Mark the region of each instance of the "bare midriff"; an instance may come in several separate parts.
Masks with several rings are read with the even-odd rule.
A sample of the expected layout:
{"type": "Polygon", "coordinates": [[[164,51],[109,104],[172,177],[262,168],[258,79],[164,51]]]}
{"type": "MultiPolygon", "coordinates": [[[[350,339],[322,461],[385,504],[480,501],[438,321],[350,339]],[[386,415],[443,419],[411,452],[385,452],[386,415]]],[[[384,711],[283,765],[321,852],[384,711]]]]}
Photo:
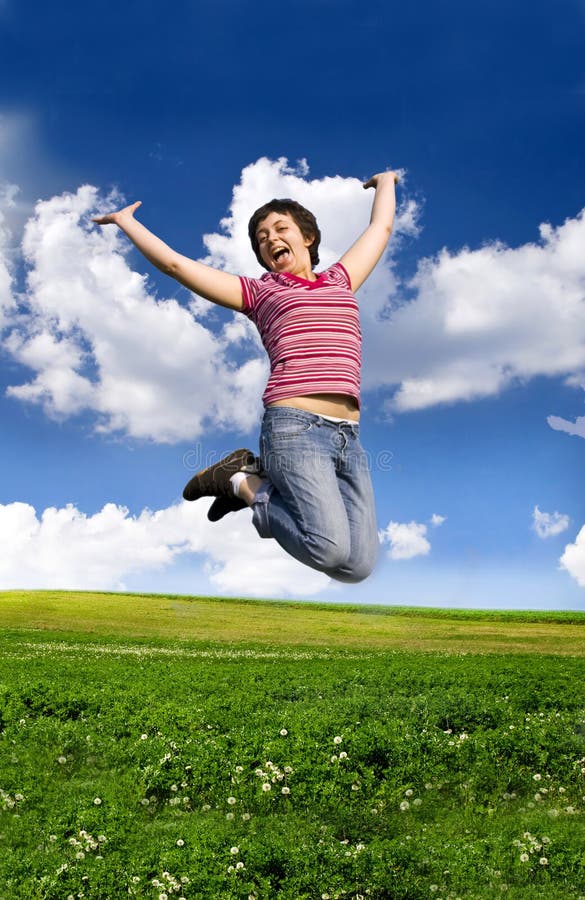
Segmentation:
{"type": "Polygon", "coordinates": [[[358,421],[360,416],[358,407],[354,398],[347,395],[324,393],[287,398],[268,404],[269,407],[292,407],[317,414],[358,421]]]}

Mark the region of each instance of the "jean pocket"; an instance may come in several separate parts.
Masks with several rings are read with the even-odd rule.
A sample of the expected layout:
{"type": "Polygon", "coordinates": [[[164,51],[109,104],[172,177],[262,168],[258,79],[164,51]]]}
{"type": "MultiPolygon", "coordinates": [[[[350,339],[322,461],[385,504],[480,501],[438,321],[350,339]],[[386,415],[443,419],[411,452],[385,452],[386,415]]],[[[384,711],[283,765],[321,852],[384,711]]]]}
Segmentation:
{"type": "Polygon", "coordinates": [[[270,423],[269,432],[269,439],[275,441],[279,441],[297,438],[304,435],[310,431],[313,426],[313,422],[297,416],[286,416],[275,419],[270,423]]]}

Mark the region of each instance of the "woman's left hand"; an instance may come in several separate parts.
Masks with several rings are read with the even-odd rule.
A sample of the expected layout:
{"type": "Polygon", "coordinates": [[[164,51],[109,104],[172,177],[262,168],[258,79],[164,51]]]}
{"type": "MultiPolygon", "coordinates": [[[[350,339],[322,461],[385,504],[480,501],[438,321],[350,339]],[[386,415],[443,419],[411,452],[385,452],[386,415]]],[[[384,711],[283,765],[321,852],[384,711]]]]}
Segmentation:
{"type": "Polygon", "coordinates": [[[377,188],[382,181],[392,179],[395,185],[399,180],[399,176],[397,172],[393,171],[385,171],[387,172],[378,173],[372,176],[368,181],[363,184],[364,189],[372,187],[377,188]]]}

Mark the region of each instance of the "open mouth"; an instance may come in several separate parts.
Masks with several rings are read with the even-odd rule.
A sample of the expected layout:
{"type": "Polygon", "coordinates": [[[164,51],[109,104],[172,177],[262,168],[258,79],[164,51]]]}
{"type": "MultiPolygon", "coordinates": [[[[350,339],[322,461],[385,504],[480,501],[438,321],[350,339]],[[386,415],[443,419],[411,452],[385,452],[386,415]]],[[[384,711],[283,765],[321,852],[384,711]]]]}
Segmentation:
{"type": "Polygon", "coordinates": [[[279,248],[273,252],[273,261],[277,262],[285,257],[287,257],[289,252],[287,248],[279,248]]]}

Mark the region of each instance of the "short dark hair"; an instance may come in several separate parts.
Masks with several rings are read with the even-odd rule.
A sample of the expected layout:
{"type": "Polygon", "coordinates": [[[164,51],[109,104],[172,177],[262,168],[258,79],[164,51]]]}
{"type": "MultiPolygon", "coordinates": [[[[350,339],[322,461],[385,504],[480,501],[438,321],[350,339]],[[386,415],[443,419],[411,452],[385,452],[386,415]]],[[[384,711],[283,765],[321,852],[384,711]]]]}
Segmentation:
{"type": "Polygon", "coordinates": [[[269,271],[270,267],[264,262],[260,254],[258,241],[256,234],[259,225],[271,212],[284,213],[290,215],[297,225],[305,238],[312,238],[312,243],[308,248],[310,253],[311,265],[313,269],[319,262],[318,248],[321,240],[321,233],[314,215],[300,204],[293,200],[286,198],[282,199],[274,199],[265,204],[254,212],[249,222],[248,229],[249,237],[256,257],[261,266],[269,271]]]}

